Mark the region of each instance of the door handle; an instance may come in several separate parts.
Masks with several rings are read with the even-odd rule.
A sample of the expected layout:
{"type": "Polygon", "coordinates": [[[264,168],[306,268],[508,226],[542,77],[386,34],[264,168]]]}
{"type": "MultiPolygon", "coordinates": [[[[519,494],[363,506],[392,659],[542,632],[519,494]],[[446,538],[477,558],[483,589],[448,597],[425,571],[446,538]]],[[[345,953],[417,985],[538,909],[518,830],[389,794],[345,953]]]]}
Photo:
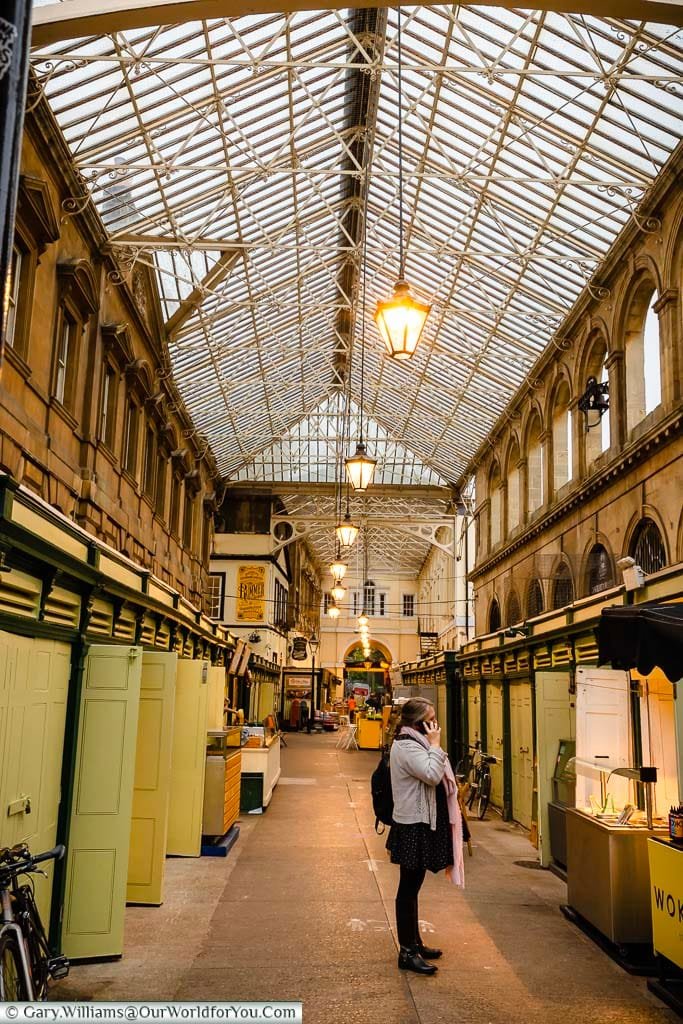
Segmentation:
{"type": "Polygon", "coordinates": [[[520,747],[519,750],[519,752],[523,754],[528,753],[529,753],[529,747],[520,747]]]}

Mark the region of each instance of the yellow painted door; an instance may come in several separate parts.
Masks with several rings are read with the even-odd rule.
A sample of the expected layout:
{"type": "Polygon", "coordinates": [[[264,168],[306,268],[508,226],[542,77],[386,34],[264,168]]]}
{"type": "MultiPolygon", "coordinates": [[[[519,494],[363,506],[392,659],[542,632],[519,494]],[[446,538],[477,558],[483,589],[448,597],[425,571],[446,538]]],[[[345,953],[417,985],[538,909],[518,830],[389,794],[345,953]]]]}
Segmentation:
{"type": "Polygon", "coordinates": [[[474,746],[477,740],[481,739],[481,689],[479,684],[473,684],[469,683],[467,688],[468,702],[468,722],[469,742],[470,746],[474,746]]]}
{"type": "Polygon", "coordinates": [[[531,829],[532,811],[533,779],[532,716],[530,683],[515,683],[510,685],[511,736],[512,792],[512,802],[513,818],[527,828],[531,829]]]}
{"type": "Polygon", "coordinates": [[[226,670],[224,666],[209,666],[208,672],[209,686],[207,716],[207,730],[222,730],[224,726],[224,704],[226,693],[226,670]]]}
{"type": "Polygon", "coordinates": [[[488,682],[486,688],[487,710],[487,737],[484,745],[487,753],[499,759],[497,764],[491,764],[491,802],[498,807],[502,807],[503,801],[503,725],[502,702],[502,684],[494,682],[488,682]]]}
{"type": "Polygon", "coordinates": [[[126,899],[131,903],[159,905],[163,902],[163,891],[171,782],[171,766],[177,661],[176,653],[145,652],[142,659],[142,668],[129,857],[126,899]]]}
{"type": "MultiPolygon", "coordinates": [[[[71,650],[69,645],[52,641],[26,638],[0,631],[0,846],[26,842],[34,853],[43,852],[56,844],[58,810],[59,806],[66,706],[70,673],[71,650]]],[[[43,922],[49,921],[53,873],[53,862],[45,864],[46,877],[34,875],[36,897],[43,922]]]]}
{"type": "Polygon", "coordinates": [[[66,955],[73,959],[120,955],[123,950],[123,933],[130,835],[142,657],[142,647],[96,645],[90,647],[85,663],[80,704],[73,797],[67,853],[67,872],[62,940],[62,947],[66,955]]]}
{"type": "Polygon", "coordinates": [[[547,867],[551,862],[548,803],[553,800],[553,777],[561,740],[573,740],[575,735],[575,705],[570,689],[571,676],[567,671],[543,672],[537,671],[535,677],[537,709],[536,716],[537,730],[539,830],[539,846],[542,866],[547,867]]]}
{"type": "Polygon", "coordinates": [[[171,794],[167,846],[167,854],[186,856],[199,856],[201,851],[201,839],[206,748],[208,685],[208,662],[200,660],[179,660],[177,670],[174,731],[173,736],[171,794]]]}

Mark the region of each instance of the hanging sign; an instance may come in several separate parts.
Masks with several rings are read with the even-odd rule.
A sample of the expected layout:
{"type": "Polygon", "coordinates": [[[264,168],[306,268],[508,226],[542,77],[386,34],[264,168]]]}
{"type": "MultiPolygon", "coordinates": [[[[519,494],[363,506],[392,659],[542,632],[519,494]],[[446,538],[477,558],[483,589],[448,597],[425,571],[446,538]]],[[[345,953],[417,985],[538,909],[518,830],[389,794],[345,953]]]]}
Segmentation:
{"type": "Polygon", "coordinates": [[[306,638],[302,636],[297,636],[293,638],[292,644],[291,657],[293,661],[305,660],[307,657],[308,651],[306,638]]]}
{"type": "Polygon", "coordinates": [[[236,617],[238,621],[262,621],[265,617],[265,603],[266,565],[241,565],[238,569],[237,584],[236,617]]]}

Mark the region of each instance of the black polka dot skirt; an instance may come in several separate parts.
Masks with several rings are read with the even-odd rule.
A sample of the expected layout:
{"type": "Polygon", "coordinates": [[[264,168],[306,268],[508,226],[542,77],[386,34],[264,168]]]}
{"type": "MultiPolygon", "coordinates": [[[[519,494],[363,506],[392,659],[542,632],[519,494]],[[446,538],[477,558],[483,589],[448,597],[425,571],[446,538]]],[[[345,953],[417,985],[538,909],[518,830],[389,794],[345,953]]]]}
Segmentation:
{"type": "Polygon", "coordinates": [[[394,823],[391,827],[386,843],[392,863],[401,865],[411,870],[427,870],[437,873],[454,863],[452,832],[448,812],[447,796],[442,782],[436,788],[437,818],[435,831],[427,823],[402,824],[394,823]]]}

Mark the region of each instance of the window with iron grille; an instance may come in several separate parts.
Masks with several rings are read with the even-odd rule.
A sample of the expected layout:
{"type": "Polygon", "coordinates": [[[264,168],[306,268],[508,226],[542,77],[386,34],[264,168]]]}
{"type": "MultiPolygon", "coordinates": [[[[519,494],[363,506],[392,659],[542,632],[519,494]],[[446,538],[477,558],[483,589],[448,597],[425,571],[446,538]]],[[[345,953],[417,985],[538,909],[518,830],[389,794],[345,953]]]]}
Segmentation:
{"type": "Polygon", "coordinates": [[[587,577],[587,590],[590,595],[609,589],[615,585],[614,572],[612,561],[608,552],[602,544],[595,544],[588,555],[587,577]]]}
{"type": "Polygon", "coordinates": [[[522,620],[522,614],[519,599],[517,593],[513,589],[508,598],[506,620],[508,626],[518,623],[522,620]]]}
{"type": "Polygon", "coordinates": [[[647,575],[657,572],[667,565],[667,557],[664,542],[657,524],[650,517],[645,517],[639,523],[634,533],[631,543],[629,554],[647,575]]]}
{"type": "Polygon", "coordinates": [[[562,562],[558,568],[553,582],[552,595],[552,609],[558,609],[564,607],[572,603],[574,599],[574,589],[572,577],[567,563],[562,562]]]}
{"type": "Polygon", "coordinates": [[[527,596],[527,618],[532,618],[542,613],[544,609],[543,591],[539,579],[533,579],[530,585],[527,596]]]}

